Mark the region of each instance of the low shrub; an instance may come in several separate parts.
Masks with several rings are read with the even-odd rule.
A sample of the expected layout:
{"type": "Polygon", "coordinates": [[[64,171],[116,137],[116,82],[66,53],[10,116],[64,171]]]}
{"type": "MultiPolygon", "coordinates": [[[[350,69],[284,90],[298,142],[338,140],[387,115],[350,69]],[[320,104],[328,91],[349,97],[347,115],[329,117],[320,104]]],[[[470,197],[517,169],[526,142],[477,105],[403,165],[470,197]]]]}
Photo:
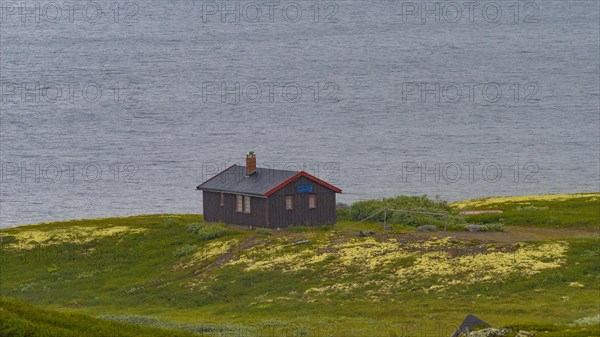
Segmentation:
{"type": "Polygon", "coordinates": [[[395,224],[406,225],[416,227],[426,225],[443,228],[445,222],[447,225],[452,224],[465,223],[464,219],[451,214],[452,209],[446,201],[437,197],[433,200],[424,195],[422,196],[398,196],[391,198],[361,201],[355,203],[350,206],[342,204],[338,204],[336,208],[338,219],[342,220],[359,221],[364,219],[383,209],[425,212],[445,214],[443,216],[403,212],[398,212],[390,211],[377,213],[369,219],[376,222],[382,222],[386,221],[389,224],[395,224]]]}
{"type": "Polygon", "coordinates": [[[17,290],[21,292],[26,293],[30,292],[36,289],[38,285],[36,282],[28,282],[30,283],[25,283],[18,286],[17,289],[17,290]]]}
{"type": "Polygon", "coordinates": [[[466,225],[465,223],[448,223],[446,227],[447,230],[450,231],[465,231],[467,230],[466,225]]]}
{"type": "Polygon", "coordinates": [[[6,244],[13,243],[17,242],[17,240],[15,236],[7,235],[2,235],[4,236],[0,236],[0,244],[6,244]]]}
{"type": "MultiPolygon", "coordinates": [[[[449,213],[451,209],[446,201],[438,198],[434,200],[429,199],[426,195],[421,196],[398,196],[391,198],[387,198],[371,200],[361,201],[355,203],[350,206],[351,210],[350,213],[353,220],[362,220],[376,211],[386,208],[390,209],[423,211],[443,213],[449,213]]],[[[383,221],[384,214],[380,213],[372,219],[376,221],[383,221]]]]}
{"type": "Polygon", "coordinates": [[[195,245],[184,245],[180,247],[177,247],[173,254],[176,257],[180,257],[192,254],[196,252],[197,248],[197,246],[195,245]]]}
{"type": "Polygon", "coordinates": [[[541,207],[531,205],[529,206],[519,206],[514,209],[517,211],[542,211],[547,210],[550,208],[547,206],[539,206],[541,207]]]}
{"type": "Polygon", "coordinates": [[[209,225],[202,223],[195,222],[195,223],[190,224],[187,229],[188,232],[190,233],[197,234],[200,230],[204,228],[209,225]]]}
{"type": "Polygon", "coordinates": [[[336,206],[336,216],[338,220],[352,220],[350,212],[351,211],[351,207],[347,204],[343,203],[337,203],[336,206]]]}
{"type": "Polygon", "coordinates": [[[188,232],[196,235],[200,241],[206,241],[224,236],[228,233],[225,227],[221,225],[214,225],[203,223],[197,223],[197,222],[189,225],[187,229],[188,232]]]}
{"type": "Polygon", "coordinates": [[[206,241],[225,236],[227,234],[227,230],[223,227],[219,225],[208,225],[201,229],[197,232],[198,239],[201,241],[206,241]]]}
{"type": "Polygon", "coordinates": [[[504,225],[499,223],[491,223],[483,226],[483,231],[492,232],[503,232],[504,230],[504,225]]]}
{"type": "Polygon", "coordinates": [[[582,318],[575,320],[573,324],[576,326],[584,326],[599,325],[600,323],[600,313],[599,315],[587,317],[582,318]]]}
{"type": "Polygon", "coordinates": [[[173,226],[177,225],[179,223],[177,219],[171,218],[166,218],[163,223],[165,228],[171,228],[173,226]]]}
{"type": "Polygon", "coordinates": [[[48,273],[50,273],[50,274],[58,272],[61,269],[55,264],[50,265],[47,269],[48,273]]]}

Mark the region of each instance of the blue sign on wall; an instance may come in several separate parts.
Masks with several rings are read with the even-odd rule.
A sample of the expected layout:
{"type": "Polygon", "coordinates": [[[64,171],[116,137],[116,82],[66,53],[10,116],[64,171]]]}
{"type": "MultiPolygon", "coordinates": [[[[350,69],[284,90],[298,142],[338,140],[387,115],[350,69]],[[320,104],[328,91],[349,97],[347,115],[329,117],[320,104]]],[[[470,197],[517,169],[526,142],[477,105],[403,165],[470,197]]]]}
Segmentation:
{"type": "Polygon", "coordinates": [[[297,193],[311,193],[313,192],[312,185],[301,185],[297,186],[297,193]]]}

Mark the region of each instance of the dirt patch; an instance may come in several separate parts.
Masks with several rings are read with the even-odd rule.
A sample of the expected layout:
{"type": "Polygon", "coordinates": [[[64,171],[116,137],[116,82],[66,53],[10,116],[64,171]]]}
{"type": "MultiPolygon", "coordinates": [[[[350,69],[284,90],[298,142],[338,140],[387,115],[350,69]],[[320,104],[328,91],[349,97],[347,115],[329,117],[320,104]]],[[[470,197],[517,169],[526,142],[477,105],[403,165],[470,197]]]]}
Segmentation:
{"type": "Polygon", "coordinates": [[[598,231],[593,229],[565,229],[553,228],[525,227],[512,226],[506,228],[504,232],[453,232],[448,234],[454,236],[458,239],[463,240],[476,240],[482,242],[498,242],[511,243],[531,241],[557,240],[581,237],[591,237],[598,236],[598,231]]]}

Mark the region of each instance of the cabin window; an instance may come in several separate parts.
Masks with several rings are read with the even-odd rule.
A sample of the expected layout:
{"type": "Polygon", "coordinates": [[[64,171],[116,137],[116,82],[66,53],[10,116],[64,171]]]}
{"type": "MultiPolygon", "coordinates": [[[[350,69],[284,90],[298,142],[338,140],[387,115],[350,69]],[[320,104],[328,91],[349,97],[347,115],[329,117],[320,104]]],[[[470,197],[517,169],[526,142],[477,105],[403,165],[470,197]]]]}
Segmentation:
{"type": "Polygon", "coordinates": [[[312,194],[308,195],[308,208],[311,209],[315,209],[316,207],[316,196],[315,194],[312,194]]]}
{"type": "Polygon", "coordinates": [[[289,211],[294,209],[294,197],[292,196],[286,196],[285,199],[285,209],[289,211]]]}
{"type": "Polygon", "coordinates": [[[243,213],[250,213],[251,211],[251,201],[250,203],[251,197],[249,196],[244,196],[243,198],[244,200],[243,213]]]}
{"type": "Polygon", "coordinates": [[[239,213],[250,213],[251,211],[251,197],[249,196],[237,195],[235,197],[235,211],[239,213]]]}
{"type": "Polygon", "coordinates": [[[222,208],[224,205],[224,201],[225,197],[224,193],[220,193],[220,199],[219,203],[222,208]]]}
{"type": "Polygon", "coordinates": [[[238,212],[242,212],[243,210],[243,196],[241,195],[236,195],[235,202],[235,211],[238,212]]]}

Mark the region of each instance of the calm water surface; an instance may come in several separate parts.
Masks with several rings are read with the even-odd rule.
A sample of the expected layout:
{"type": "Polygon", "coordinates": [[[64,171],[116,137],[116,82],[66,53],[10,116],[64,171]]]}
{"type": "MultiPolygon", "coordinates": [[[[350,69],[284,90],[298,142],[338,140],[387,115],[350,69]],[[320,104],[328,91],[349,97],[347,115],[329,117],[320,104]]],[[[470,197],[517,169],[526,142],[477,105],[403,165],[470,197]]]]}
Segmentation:
{"type": "Polygon", "coordinates": [[[234,1],[221,2],[144,0],[135,2],[82,1],[74,10],[65,2],[25,1],[24,18],[12,2],[0,1],[3,10],[0,28],[0,79],[2,86],[0,125],[2,176],[0,187],[1,227],[44,221],[148,213],[201,213],[201,194],[193,188],[221,167],[243,162],[246,151],[256,151],[259,165],[304,169],[344,189],[338,200],[346,202],[404,194],[436,196],[452,200],[487,196],[598,191],[600,142],[599,89],[599,6],[597,1],[480,1],[471,13],[469,8],[428,1],[425,9],[435,10],[422,17],[423,4],[394,1],[282,1],[274,8],[237,3],[241,11],[221,17],[217,11],[237,8],[234,1]]]}

